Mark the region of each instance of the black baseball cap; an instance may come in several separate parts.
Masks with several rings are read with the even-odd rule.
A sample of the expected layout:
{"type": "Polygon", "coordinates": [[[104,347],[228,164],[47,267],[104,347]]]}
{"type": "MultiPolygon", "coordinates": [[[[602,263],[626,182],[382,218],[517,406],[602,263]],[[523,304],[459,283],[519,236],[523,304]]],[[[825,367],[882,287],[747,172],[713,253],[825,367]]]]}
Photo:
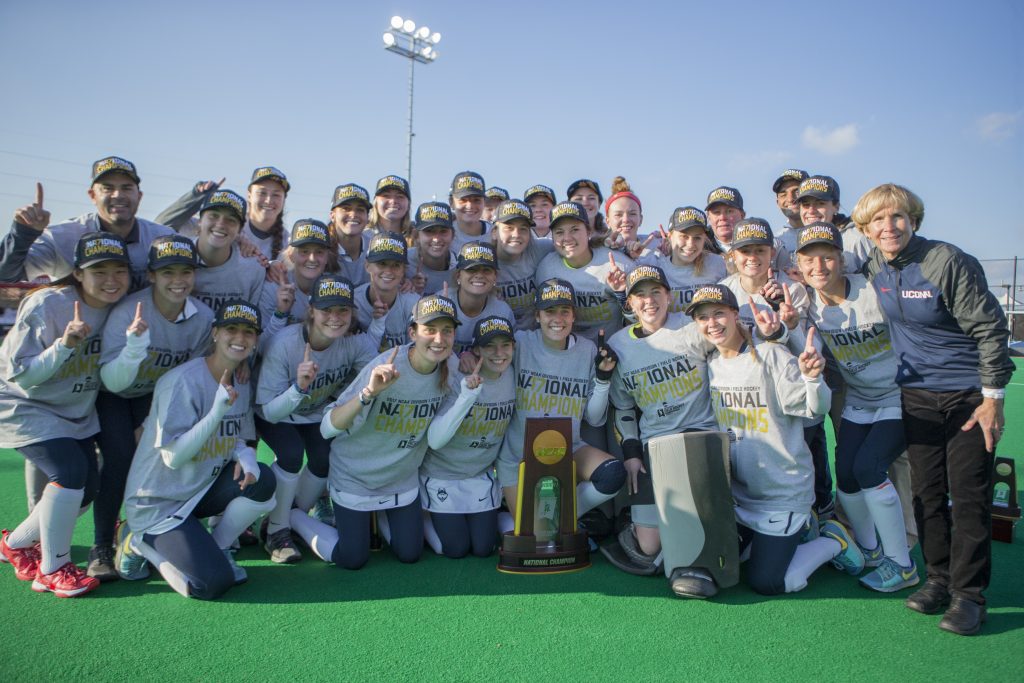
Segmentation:
{"type": "Polygon", "coordinates": [[[371,239],[367,249],[366,262],[397,261],[408,264],[407,245],[402,234],[385,231],[377,234],[371,239]]]}
{"type": "Polygon", "coordinates": [[[585,224],[589,224],[588,215],[585,208],[580,203],[571,201],[559,202],[552,210],[551,213],[550,227],[552,230],[559,221],[566,219],[573,219],[581,221],[585,224]]]}
{"type": "Polygon", "coordinates": [[[701,287],[696,290],[690,303],[685,310],[686,314],[692,317],[693,314],[698,307],[704,304],[721,304],[738,311],[739,307],[735,294],[727,287],[721,284],[709,284],[701,287]]]}
{"type": "Polygon", "coordinates": [[[567,190],[567,199],[571,199],[574,194],[581,188],[586,187],[593,190],[598,196],[599,202],[603,203],[604,199],[598,183],[593,180],[582,178],[584,179],[579,179],[570,184],[567,190]]]}
{"type": "Polygon", "coordinates": [[[799,169],[785,169],[774,182],[772,186],[772,191],[776,194],[780,192],[782,185],[788,182],[794,182],[801,183],[810,176],[806,171],[799,169]]]}
{"type": "Polygon", "coordinates": [[[626,282],[626,292],[627,296],[632,293],[633,289],[644,282],[655,282],[663,286],[667,289],[671,289],[664,271],[659,267],[647,265],[639,265],[628,274],[626,282]]]}
{"type": "Polygon", "coordinates": [[[282,186],[286,193],[290,191],[290,185],[284,173],[280,170],[272,166],[257,167],[253,172],[249,185],[251,185],[259,181],[269,179],[279,182],[282,186]]]}
{"type": "Polygon", "coordinates": [[[492,200],[504,201],[510,198],[509,192],[503,188],[495,186],[487,189],[485,193],[485,199],[492,200]]]}
{"type": "Polygon", "coordinates": [[[345,203],[355,201],[362,203],[369,209],[372,205],[369,196],[368,191],[360,185],[353,183],[348,183],[336,187],[333,195],[331,208],[334,208],[345,203]]]}
{"type": "Polygon", "coordinates": [[[797,238],[797,250],[798,252],[804,248],[816,244],[826,244],[841,251],[844,249],[841,235],[838,229],[831,222],[819,221],[810,224],[801,229],[798,233],[797,238]]]}
{"type": "Polygon", "coordinates": [[[708,227],[706,214],[698,208],[691,206],[677,207],[673,212],[669,222],[669,230],[685,230],[692,227],[697,227],[707,230],[708,227]]]}
{"type": "Polygon", "coordinates": [[[379,195],[385,191],[395,189],[403,193],[406,197],[411,199],[411,194],[409,181],[397,175],[388,175],[378,179],[375,190],[375,196],[379,195]]]}
{"type": "Polygon", "coordinates": [[[95,231],[84,234],[78,241],[76,247],[74,263],[75,268],[83,269],[101,262],[114,261],[129,264],[130,261],[125,240],[114,233],[103,231],[95,231]]]}
{"type": "Polygon", "coordinates": [[[322,310],[335,306],[342,306],[352,308],[354,304],[353,297],[353,283],[346,278],[329,274],[324,274],[315,281],[309,296],[309,303],[311,307],[322,310]]]}
{"type": "Polygon", "coordinates": [[[542,184],[536,184],[526,189],[524,193],[524,201],[528,203],[532,197],[539,195],[545,196],[553,204],[557,204],[557,198],[555,192],[552,188],[542,184]]]}
{"type": "Polygon", "coordinates": [[[417,303],[412,314],[412,322],[420,324],[428,323],[441,318],[448,318],[457,326],[461,324],[456,311],[456,306],[452,300],[439,294],[432,294],[421,298],[417,303]]]}
{"type": "Polygon", "coordinates": [[[807,198],[819,199],[833,202],[837,204],[840,202],[840,190],[838,184],[832,177],[821,175],[815,175],[807,178],[801,182],[798,194],[797,201],[807,198]]]}
{"type": "Polygon", "coordinates": [[[331,248],[330,234],[329,229],[326,224],[318,220],[307,218],[296,221],[292,229],[289,242],[290,246],[297,247],[309,244],[314,244],[327,248],[331,248]]]}
{"type": "Polygon", "coordinates": [[[763,218],[750,217],[737,222],[734,229],[733,240],[731,244],[732,249],[737,249],[745,246],[758,245],[774,246],[774,235],[769,223],[763,218]]]}
{"type": "Polygon", "coordinates": [[[236,324],[249,325],[258,333],[262,332],[261,313],[257,307],[241,299],[233,298],[224,302],[217,311],[213,324],[214,328],[236,324]]]}
{"type": "Polygon", "coordinates": [[[726,186],[719,186],[710,192],[708,196],[705,211],[706,211],[716,204],[724,204],[738,209],[743,211],[743,200],[742,196],[738,190],[734,188],[726,186]]]}
{"type": "Polygon", "coordinates": [[[514,328],[511,321],[501,316],[494,316],[486,317],[478,320],[474,327],[472,345],[475,347],[483,346],[495,339],[501,337],[506,337],[513,341],[515,337],[514,328]]]}
{"type": "Polygon", "coordinates": [[[446,203],[433,201],[421,204],[416,211],[414,223],[417,230],[425,230],[432,227],[442,227],[454,230],[454,217],[451,207],[446,203]]]}
{"type": "Polygon", "coordinates": [[[493,245],[487,242],[481,241],[473,241],[465,244],[461,247],[457,257],[456,270],[465,270],[480,266],[484,266],[497,270],[497,260],[495,250],[493,245]]]}
{"type": "Polygon", "coordinates": [[[576,303],[575,296],[575,291],[571,283],[565,280],[557,278],[552,278],[542,282],[538,285],[535,297],[535,307],[538,311],[562,305],[568,305],[575,308],[576,303]]]}
{"type": "Polygon", "coordinates": [[[234,213],[240,222],[245,223],[247,216],[247,202],[242,196],[230,190],[225,189],[216,191],[205,200],[200,209],[200,214],[210,209],[217,208],[224,208],[234,213]]]}
{"type": "Polygon", "coordinates": [[[522,220],[532,227],[535,225],[530,208],[524,201],[517,199],[508,199],[500,204],[496,209],[493,220],[496,223],[509,223],[515,220],[522,220]]]}
{"type": "Polygon", "coordinates": [[[129,176],[137,185],[141,182],[135,166],[132,162],[117,156],[109,156],[94,162],[92,166],[92,183],[96,182],[103,176],[109,173],[117,172],[129,176]]]}
{"type": "Polygon", "coordinates": [[[471,196],[485,196],[485,181],[481,175],[473,171],[464,171],[457,174],[453,179],[450,188],[450,193],[453,198],[461,198],[471,196]]]}
{"type": "Polygon", "coordinates": [[[151,244],[148,255],[148,269],[154,271],[173,265],[187,265],[195,268],[200,266],[198,254],[195,245],[190,239],[177,235],[166,235],[155,238],[151,244]]]}

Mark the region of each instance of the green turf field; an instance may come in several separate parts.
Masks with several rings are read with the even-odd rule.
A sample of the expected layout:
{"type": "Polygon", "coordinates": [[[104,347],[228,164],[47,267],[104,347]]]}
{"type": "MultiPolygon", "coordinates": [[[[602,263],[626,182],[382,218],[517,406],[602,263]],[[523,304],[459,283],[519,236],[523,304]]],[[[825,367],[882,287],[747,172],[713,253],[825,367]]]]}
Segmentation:
{"type": "MultiPolygon", "coordinates": [[[[592,568],[577,574],[523,577],[497,573],[494,559],[445,560],[428,553],[418,565],[401,565],[385,551],[374,555],[366,568],[357,572],[339,570],[310,556],[294,567],[272,565],[261,550],[246,548],[238,555],[251,580],[214,603],[182,599],[159,580],[110,583],[82,599],[61,600],[49,594],[36,594],[6,566],[0,567],[3,660],[0,681],[179,680],[541,680],[768,680],[1021,681],[1024,668],[1024,534],[1019,528],[1014,545],[995,543],[989,619],[980,637],[965,638],[938,631],[939,616],[923,616],[902,607],[903,592],[889,597],[859,588],[855,579],[823,566],[802,593],[768,599],[742,586],[727,590],[711,603],[672,598],[664,578],[639,578],[620,573],[597,556],[592,568]]],[[[23,459],[12,451],[0,451],[0,525],[13,528],[25,514],[23,459]]],[[[1007,390],[1007,429],[999,454],[1016,457],[1024,475],[1024,370],[1019,372],[1007,390]]],[[[84,516],[76,529],[73,558],[84,564],[92,536],[91,514],[84,516]]]]}

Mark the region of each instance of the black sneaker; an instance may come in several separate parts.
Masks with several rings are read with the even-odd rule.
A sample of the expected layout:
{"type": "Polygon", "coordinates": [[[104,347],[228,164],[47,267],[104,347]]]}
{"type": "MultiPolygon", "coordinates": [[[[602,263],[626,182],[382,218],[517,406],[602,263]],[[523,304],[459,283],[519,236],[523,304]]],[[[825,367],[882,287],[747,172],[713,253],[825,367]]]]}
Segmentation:
{"type": "Polygon", "coordinates": [[[598,508],[594,508],[578,518],[578,524],[579,528],[587,532],[588,536],[595,541],[600,541],[610,536],[614,533],[614,523],[602,512],[598,508]]]}
{"type": "Polygon", "coordinates": [[[88,576],[96,579],[101,582],[108,582],[116,580],[119,578],[114,562],[114,547],[111,545],[94,545],[90,550],[88,563],[86,572],[88,576]]]}

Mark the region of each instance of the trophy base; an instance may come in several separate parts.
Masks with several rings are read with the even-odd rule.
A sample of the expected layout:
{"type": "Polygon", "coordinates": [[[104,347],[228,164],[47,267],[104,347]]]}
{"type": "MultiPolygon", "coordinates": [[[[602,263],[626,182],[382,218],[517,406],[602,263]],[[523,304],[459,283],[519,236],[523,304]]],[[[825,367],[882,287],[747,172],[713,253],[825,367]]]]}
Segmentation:
{"type": "Polygon", "coordinates": [[[993,513],[992,518],[992,540],[1008,543],[1013,543],[1014,527],[1021,517],[1005,516],[993,513]]]}
{"type": "Polygon", "coordinates": [[[539,574],[564,573],[580,571],[591,566],[586,532],[577,533],[561,535],[556,543],[549,549],[538,549],[535,537],[531,535],[516,536],[513,532],[504,534],[497,568],[500,572],[516,574],[539,574]]]}

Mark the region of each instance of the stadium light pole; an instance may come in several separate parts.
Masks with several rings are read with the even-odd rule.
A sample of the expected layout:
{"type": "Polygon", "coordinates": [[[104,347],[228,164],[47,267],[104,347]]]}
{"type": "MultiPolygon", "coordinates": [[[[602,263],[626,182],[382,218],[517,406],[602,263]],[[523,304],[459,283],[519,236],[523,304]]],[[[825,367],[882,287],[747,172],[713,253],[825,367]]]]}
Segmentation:
{"type": "Polygon", "coordinates": [[[412,182],[413,116],[414,88],[414,63],[428,64],[434,61],[439,55],[435,47],[440,42],[441,36],[439,32],[433,32],[426,26],[417,27],[413,20],[396,16],[392,16],[388,30],[383,35],[385,49],[409,59],[409,96],[407,162],[407,181],[412,182]]]}

